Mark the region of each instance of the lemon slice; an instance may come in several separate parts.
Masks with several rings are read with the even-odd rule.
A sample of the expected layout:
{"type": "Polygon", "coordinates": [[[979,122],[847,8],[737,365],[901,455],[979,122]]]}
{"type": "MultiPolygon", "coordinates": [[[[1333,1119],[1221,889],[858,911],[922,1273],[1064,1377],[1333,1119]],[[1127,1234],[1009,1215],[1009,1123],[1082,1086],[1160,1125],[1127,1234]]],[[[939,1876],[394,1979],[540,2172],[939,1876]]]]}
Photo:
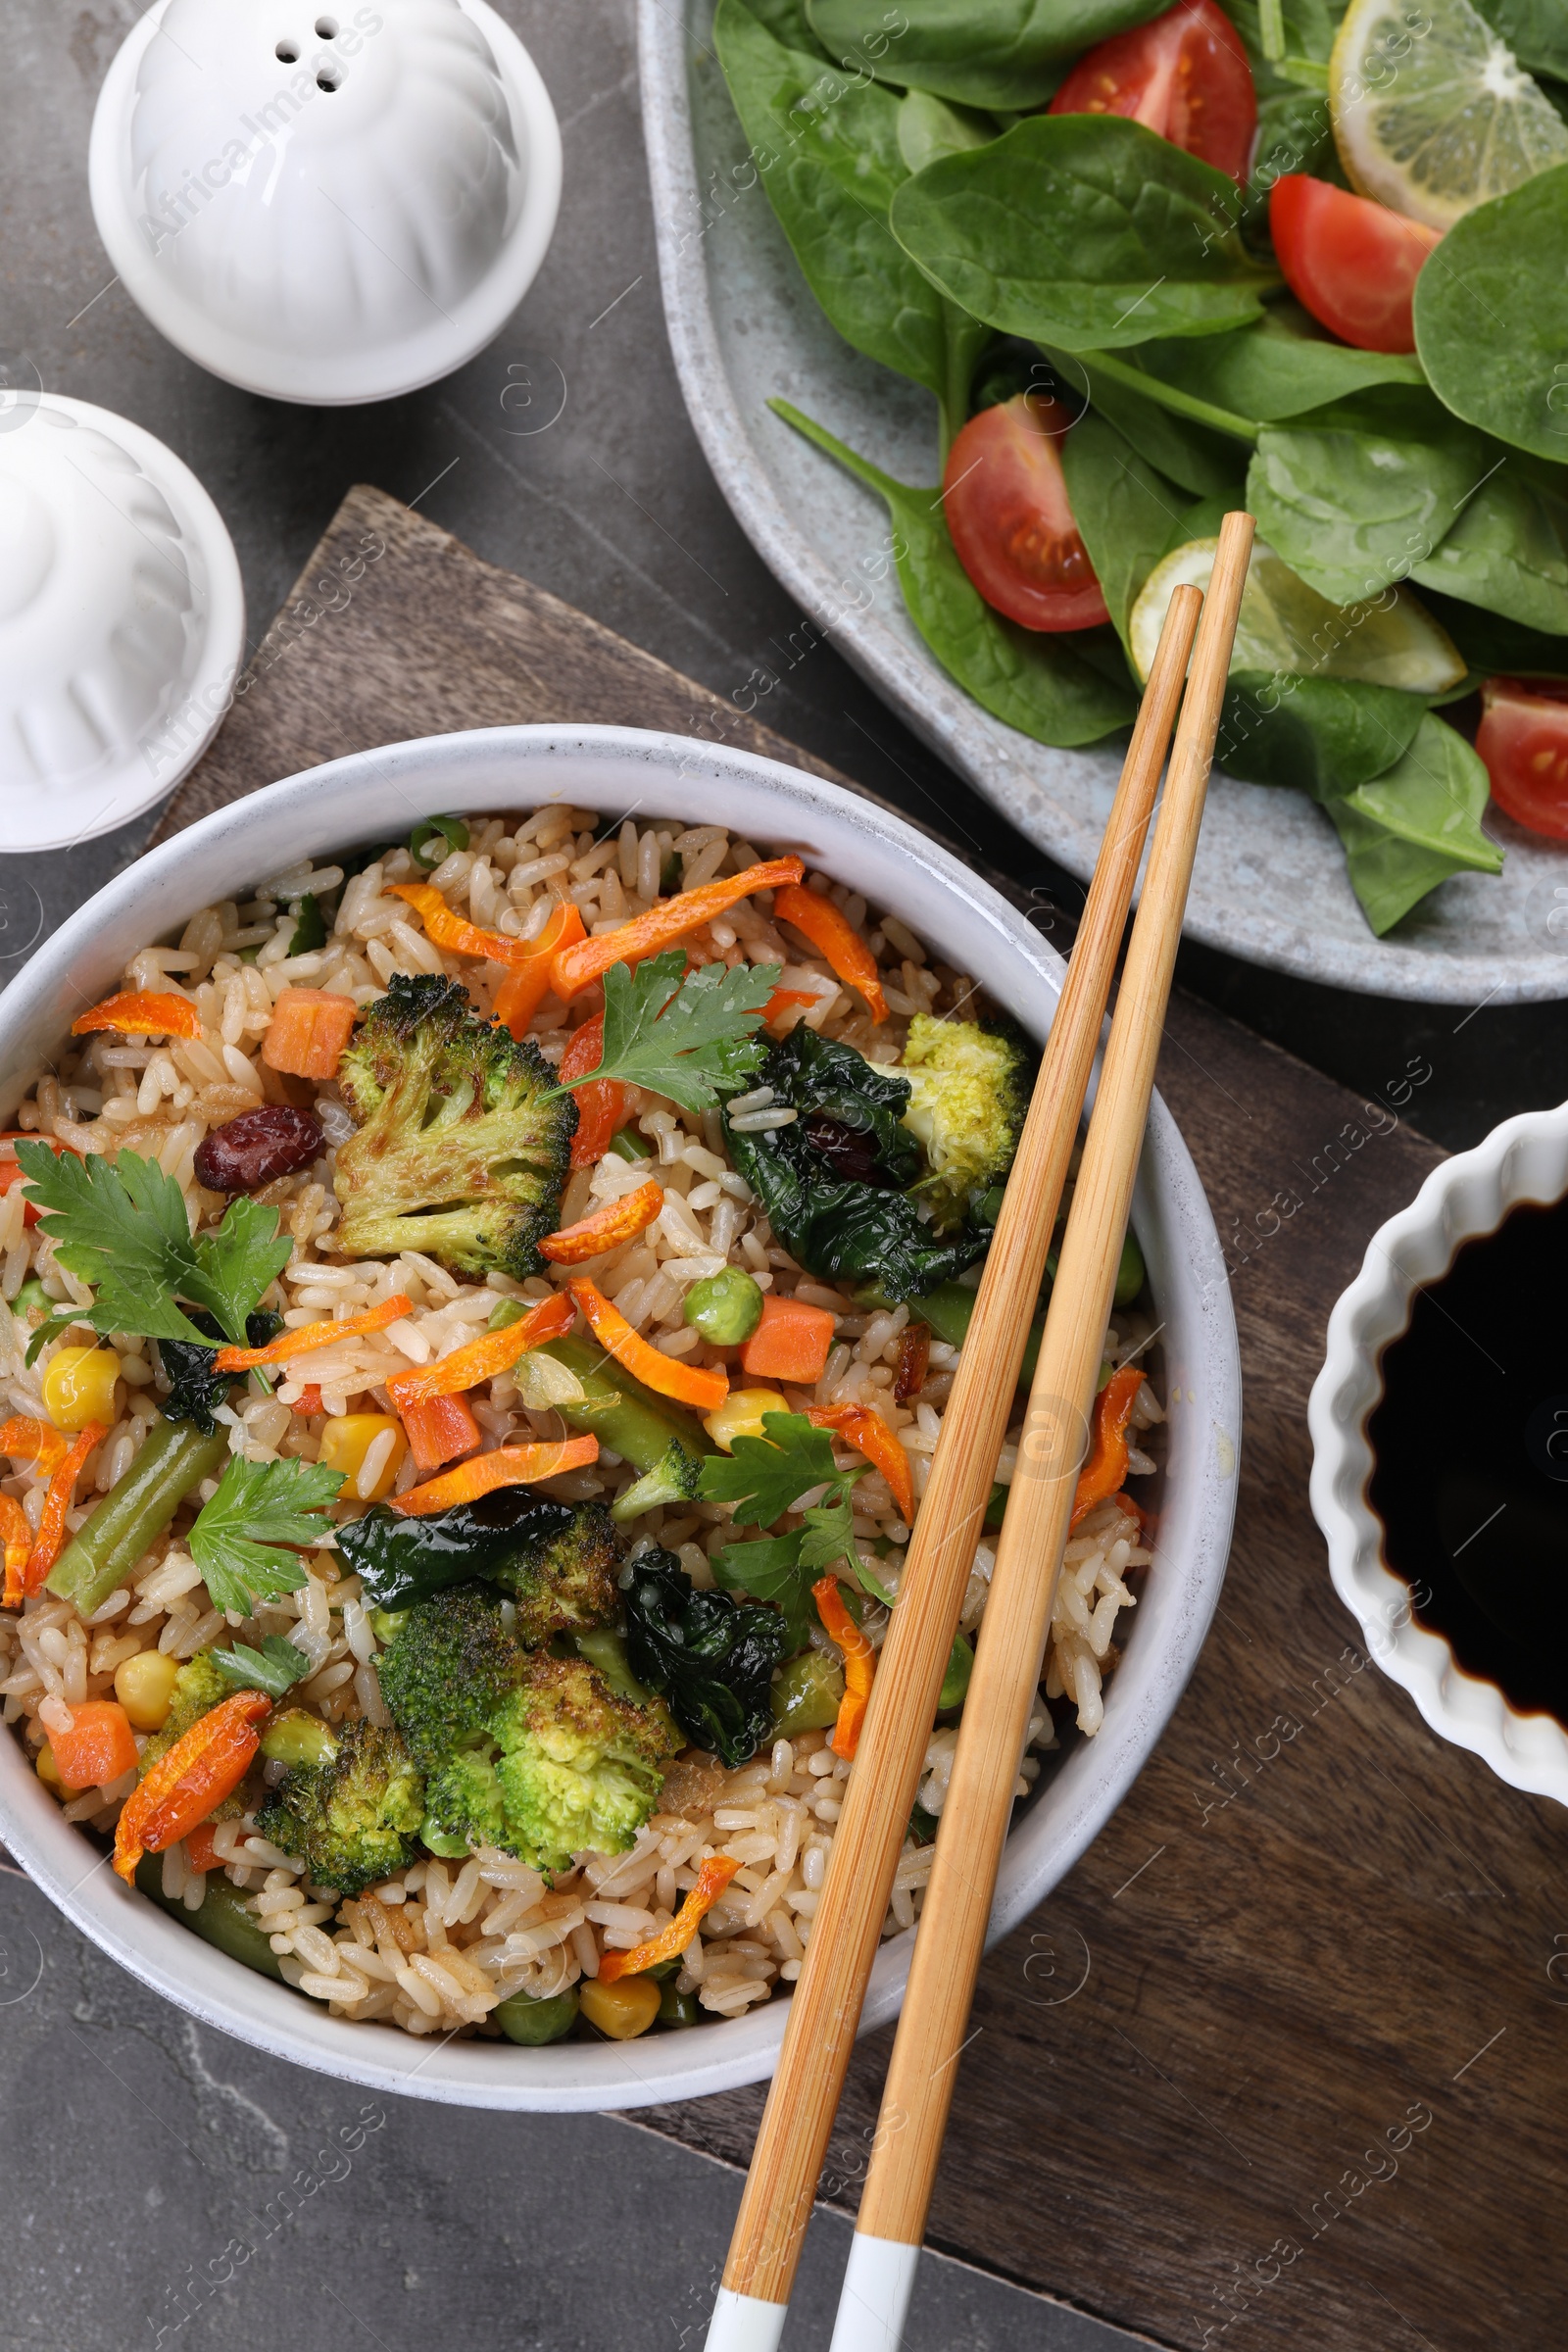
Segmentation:
{"type": "Polygon", "coordinates": [[[1352,186],[1408,218],[1445,231],[1479,204],[1514,189],[1545,169],[1568,160],[1568,125],[1469,0],[1351,0],[1333,47],[1329,70],[1329,95],[1336,143],[1352,186]]]}
{"type": "MultiPolygon", "coordinates": [[[[1340,607],[1325,600],[1261,542],[1256,542],[1251,556],[1231,663],[1232,669],[1309,675],[1394,687],[1420,694],[1440,693],[1465,676],[1465,664],[1452,643],[1411,591],[1400,584],[1373,603],[1340,607]]],[[[1129,653],[1142,680],[1147,681],[1172,592],[1183,582],[1207,590],[1218,547],[1217,537],[1186,542],[1160,561],[1139,595],[1129,619],[1129,653]]]]}

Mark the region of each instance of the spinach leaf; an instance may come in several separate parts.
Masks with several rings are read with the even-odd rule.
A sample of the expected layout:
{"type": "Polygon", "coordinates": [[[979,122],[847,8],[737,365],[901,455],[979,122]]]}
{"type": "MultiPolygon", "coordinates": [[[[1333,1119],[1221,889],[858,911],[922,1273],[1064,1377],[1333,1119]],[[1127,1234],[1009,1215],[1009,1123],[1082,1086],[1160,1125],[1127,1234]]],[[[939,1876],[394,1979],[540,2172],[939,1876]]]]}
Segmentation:
{"type": "Polygon", "coordinates": [[[1425,599],[1434,616],[1446,630],[1474,674],[1568,675],[1568,638],[1524,628],[1472,605],[1459,603],[1428,592],[1425,599]]]}
{"type": "Polygon", "coordinates": [[[1225,773],[1246,781],[1299,789],[1324,802],[1342,797],[1390,769],[1408,750],[1425,713],[1420,698],[1397,689],[1325,677],[1234,670],[1228,684],[1214,758],[1225,773]]]}
{"type": "Polygon", "coordinates": [[[826,63],[830,62],[809,22],[804,0],[746,0],[751,12],[778,43],[806,57],[815,57],[826,63]]]}
{"type": "Polygon", "coordinates": [[[1432,558],[1414,566],[1410,576],[1420,584],[1483,607],[1527,628],[1555,633],[1568,632],[1568,501],[1559,490],[1532,478],[1528,466],[1511,459],[1487,480],[1466,505],[1432,558]]]}
{"type": "Polygon", "coordinates": [[[548,1544],[564,1537],[574,1526],[575,1506],[540,1498],[525,1487],[500,1489],[471,1502],[429,1514],[410,1516],[379,1506],[337,1530],[339,1551],[361,1579],[367,1601],[375,1608],[402,1609],[460,1583],[481,1578],[512,1590],[518,1569],[548,1544]]]}
{"type": "Polygon", "coordinates": [[[1427,713],[1409,750],[1385,775],[1327,806],[1346,849],[1349,878],[1374,932],[1381,936],[1437,885],[1465,869],[1499,872],[1503,857],[1480,826],[1490,791],[1486,771],[1475,752],[1446,723],[1427,713]]]}
{"type": "Polygon", "coordinates": [[[1492,462],[1478,437],[1457,427],[1431,429],[1423,395],[1387,388],[1290,425],[1265,428],[1249,471],[1248,502],[1262,536],[1291,567],[1332,602],[1343,605],[1379,596],[1440,546],[1466,502],[1478,492],[1492,462]]]}
{"type": "Polygon", "coordinates": [[[1266,423],[1295,417],[1383,384],[1422,385],[1426,378],[1415,358],[1365,352],[1322,339],[1295,303],[1272,304],[1261,320],[1222,335],[1165,339],[1144,346],[1138,363],[1149,371],[1219,409],[1266,423]]]}
{"type": "Polygon", "coordinates": [[[689,1578],[672,1553],[655,1547],[634,1560],[626,1596],[626,1657],[637,1680],[664,1696],[677,1723],[690,1740],[714,1752],[731,1768],[743,1764],[771,1734],[770,1678],[784,1655],[788,1634],[784,1617],[774,1608],[734,1601],[721,1592],[694,1592],[689,1578]]]}
{"type": "Polygon", "coordinates": [[[1480,206],[1456,222],[1417,278],[1414,305],[1417,349],[1436,393],[1455,415],[1517,447],[1556,462],[1568,461],[1568,272],[1562,265],[1568,242],[1568,164],[1559,164],[1507,194],[1480,206]]]}
{"type": "Polygon", "coordinates": [[[1234,182],[1136,122],[1113,116],[1031,117],[986,147],[937,161],[895,191],[889,218],[898,241],[952,300],[999,329],[1070,351],[1122,348],[1158,336],[1204,334],[1241,324],[1259,315],[1258,291],[1272,281],[1247,255],[1229,220],[1237,198],[1234,182]]]}
{"type": "MultiPolygon", "coordinates": [[[[202,1309],[194,1309],[189,1319],[214,1340],[211,1348],[174,1340],[158,1341],[159,1356],[172,1390],[161,1407],[169,1420],[189,1419],[207,1436],[216,1435],[215,1407],[225,1403],[241,1374],[214,1374],[213,1365],[224,1338],[216,1317],[202,1309]]],[[[254,1311],[246,1320],[246,1346],[253,1348],[267,1347],[283,1329],[280,1314],[254,1311]]]]}
{"type": "Polygon", "coordinates": [[[903,0],[895,12],[881,0],[808,0],[810,20],[830,55],[864,65],[881,78],[978,107],[1023,112],[1046,103],[1060,83],[1067,64],[1080,50],[1160,14],[1169,0],[903,0]]]}
{"type": "Polygon", "coordinates": [[[1149,575],[1165,551],[1174,527],[1189,536],[1181,521],[1188,505],[1175,485],[1152,466],[1103,416],[1092,408],[1079,417],[1061,441],[1060,451],[1070,505],[1114,625],[1125,643],[1130,610],[1149,575]]]}
{"type": "Polygon", "coordinates": [[[1147,393],[1131,379],[1143,370],[1110,360],[1110,354],[1088,354],[1086,368],[1091,402],[1152,467],[1193,497],[1217,500],[1227,507],[1241,505],[1245,492],[1247,450],[1236,441],[1171,411],[1160,401],[1164,386],[1147,393]]]}
{"type": "Polygon", "coordinates": [[[998,135],[994,121],[969,109],[958,109],[921,89],[910,89],[900,104],[897,119],[897,135],[900,152],[908,172],[912,174],[945,155],[964,152],[987,143],[998,135]]]}
{"type": "Polygon", "coordinates": [[[1095,663],[1097,641],[1091,632],[1055,637],[1021,629],[989,608],[969,579],[953,548],[938,487],[916,488],[896,481],[782,399],[768,404],[782,418],[883,497],[898,534],[898,574],[911,621],[939,662],[984,708],[1030,738],[1065,749],[1100,740],[1135,717],[1137,705],[1119,652],[1114,656],[1121,674],[1106,676],[1095,663]]]}
{"type": "Polygon", "coordinates": [[[895,241],[887,221],[890,197],[909,175],[899,146],[899,100],[870,80],[856,80],[810,56],[786,48],[740,0],[720,0],[714,20],[715,46],[761,179],[808,285],[833,326],[857,350],[923,385],[943,402],[949,439],[965,415],[969,377],[988,337],[982,327],[949,304],[895,241]]]}

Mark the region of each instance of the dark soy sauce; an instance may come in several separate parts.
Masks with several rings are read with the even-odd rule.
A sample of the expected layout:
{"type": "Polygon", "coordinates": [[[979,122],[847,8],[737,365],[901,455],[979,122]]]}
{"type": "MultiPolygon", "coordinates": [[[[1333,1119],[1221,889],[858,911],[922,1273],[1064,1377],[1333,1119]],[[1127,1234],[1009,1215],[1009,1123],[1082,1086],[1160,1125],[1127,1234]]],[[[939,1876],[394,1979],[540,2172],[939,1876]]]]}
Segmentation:
{"type": "Polygon", "coordinates": [[[1367,1496],[1385,1529],[1384,1559],[1412,1589],[1416,1620],[1446,1639],[1464,1671],[1494,1684],[1521,1712],[1546,1711],[1568,1725],[1568,1329],[1560,1303],[1568,1297],[1568,1207],[1567,1203],[1517,1207],[1494,1234],[1462,1245],[1446,1276],[1415,1293],[1410,1326],[1382,1355],[1384,1395],[1366,1425],[1375,1462],[1367,1496]]]}

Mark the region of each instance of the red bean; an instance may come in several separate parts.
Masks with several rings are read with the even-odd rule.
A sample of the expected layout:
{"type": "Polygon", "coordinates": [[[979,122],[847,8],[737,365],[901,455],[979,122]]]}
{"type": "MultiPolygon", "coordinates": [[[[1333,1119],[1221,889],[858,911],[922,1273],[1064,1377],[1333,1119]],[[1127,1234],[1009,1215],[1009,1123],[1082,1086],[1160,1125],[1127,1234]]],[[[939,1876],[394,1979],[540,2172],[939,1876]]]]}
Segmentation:
{"type": "Polygon", "coordinates": [[[322,1129],[313,1113],[287,1105],[267,1105],[241,1114],[208,1135],[194,1154],[194,1172],[198,1183],[208,1190],[229,1195],[254,1192],[278,1178],[297,1172],[312,1163],[323,1147],[322,1129]]]}

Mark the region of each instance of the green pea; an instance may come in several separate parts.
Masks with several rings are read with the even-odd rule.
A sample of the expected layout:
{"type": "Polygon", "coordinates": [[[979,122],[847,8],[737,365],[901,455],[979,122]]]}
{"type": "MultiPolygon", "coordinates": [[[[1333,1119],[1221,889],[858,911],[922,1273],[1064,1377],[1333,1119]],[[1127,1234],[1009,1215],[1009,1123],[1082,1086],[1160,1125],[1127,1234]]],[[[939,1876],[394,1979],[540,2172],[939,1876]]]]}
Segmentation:
{"type": "Polygon", "coordinates": [[[31,1309],[35,1307],[46,1317],[53,1312],[59,1302],[52,1299],[39,1279],[34,1277],[24,1283],[11,1302],[11,1309],[14,1315],[26,1321],[31,1309]]]}
{"type": "Polygon", "coordinates": [[[662,2029],[682,2029],[698,2025],[701,2021],[700,2007],[695,1994],[678,1992],[673,1983],[663,1985],[655,2024],[662,2029]]]}
{"type": "Polygon", "coordinates": [[[610,1149],[628,1162],[634,1162],[651,1157],[653,1148],[639,1132],[627,1126],[618,1131],[612,1139],[610,1149]]]}
{"type": "Polygon", "coordinates": [[[955,1708],[961,1704],[967,1692],[974,1663],[974,1653],[968,1642],[960,1635],[956,1636],[938,1700],[939,1711],[955,1708]]]}
{"type": "MultiPolygon", "coordinates": [[[[443,1858],[466,1857],[470,1850],[466,1839],[442,1830],[430,1815],[425,1817],[418,1832],[419,1839],[429,1851],[443,1858]]],[[[514,2039],[525,2037],[514,2034],[514,2039]]],[[[551,2034],[543,2038],[556,2038],[551,2034]]]]}
{"type": "Polygon", "coordinates": [[[292,1767],[321,1765],[336,1756],[338,1743],[328,1726],[319,1718],[301,1707],[292,1707],[274,1715],[269,1723],[260,1742],[260,1752],[270,1761],[282,1762],[292,1767]]]}
{"type": "Polygon", "coordinates": [[[831,1728],[835,1724],[844,1692],[843,1669],[831,1663],[822,1652],[810,1648],[789,1662],[774,1679],[770,1691],[775,1734],[786,1738],[808,1730],[831,1728]]]}
{"type": "Polygon", "coordinates": [[[519,1993],[498,2004],[491,2014],[506,2036],[516,2044],[539,2046],[560,2040],[569,2032],[578,2015],[579,1997],[575,1986],[546,1998],[535,1998],[519,1993]]]}
{"type": "Polygon", "coordinates": [[[487,1318],[486,1331],[493,1332],[509,1328],[520,1321],[529,1310],[522,1301],[512,1298],[502,1298],[487,1318]]]}
{"type": "Polygon", "coordinates": [[[397,1636],[407,1622],[409,1611],[405,1609],[393,1609],[377,1608],[371,1612],[370,1621],[378,1642],[383,1646],[389,1644],[397,1636]]]}
{"type": "Polygon", "coordinates": [[[1138,1243],[1130,1228],[1125,1236],[1113,1291],[1113,1303],[1118,1306],[1125,1306],[1131,1303],[1143,1288],[1146,1280],[1146,1265],[1138,1243]]]}
{"type": "Polygon", "coordinates": [[[713,1346],[740,1346],[755,1333],[762,1314],[763,1295],[755,1278],[739,1267],[729,1266],[690,1287],[684,1306],[684,1320],[713,1346]]]}

